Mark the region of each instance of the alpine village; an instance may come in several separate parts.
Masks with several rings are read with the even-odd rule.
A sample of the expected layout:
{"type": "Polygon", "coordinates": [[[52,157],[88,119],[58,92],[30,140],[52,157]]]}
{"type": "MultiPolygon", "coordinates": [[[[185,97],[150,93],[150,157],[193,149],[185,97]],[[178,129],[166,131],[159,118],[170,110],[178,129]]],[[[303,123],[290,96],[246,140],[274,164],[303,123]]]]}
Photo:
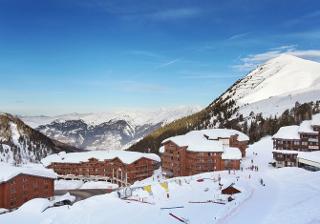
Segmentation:
{"type": "Polygon", "coordinates": [[[31,4],[23,1],[2,1],[0,9],[0,150],[0,224],[210,224],[320,224],[320,51],[319,38],[320,4],[316,1],[230,1],[223,2],[207,1],[112,1],[99,0],[59,1],[35,1],[31,4]]]}

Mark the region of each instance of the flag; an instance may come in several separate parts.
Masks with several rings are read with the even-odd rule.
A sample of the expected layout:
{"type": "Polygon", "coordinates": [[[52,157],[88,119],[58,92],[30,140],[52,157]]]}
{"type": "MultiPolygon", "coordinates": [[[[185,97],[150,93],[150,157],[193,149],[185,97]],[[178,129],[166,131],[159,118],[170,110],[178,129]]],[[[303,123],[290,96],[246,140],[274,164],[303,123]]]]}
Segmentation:
{"type": "Polygon", "coordinates": [[[166,193],[167,192],[169,191],[168,184],[167,182],[162,182],[164,183],[160,183],[161,187],[165,189],[166,193]]]}
{"type": "Polygon", "coordinates": [[[146,185],[148,186],[145,186],[142,188],[150,194],[152,194],[152,190],[151,185],[146,185]]]}

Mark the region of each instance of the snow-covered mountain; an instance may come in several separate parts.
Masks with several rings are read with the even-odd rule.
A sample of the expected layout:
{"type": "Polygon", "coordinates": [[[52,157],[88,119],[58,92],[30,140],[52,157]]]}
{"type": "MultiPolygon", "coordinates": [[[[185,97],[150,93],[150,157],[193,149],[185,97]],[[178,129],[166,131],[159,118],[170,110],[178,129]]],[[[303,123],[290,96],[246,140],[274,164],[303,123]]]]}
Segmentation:
{"type": "Polygon", "coordinates": [[[196,112],[201,109],[198,107],[192,107],[180,106],[182,107],[170,108],[164,108],[157,110],[141,110],[121,111],[98,113],[79,114],[75,113],[51,117],[45,116],[34,116],[32,117],[22,116],[21,119],[47,136],[53,139],[81,148],[90,150],[123,149],[128,147],[150,133],[167,123],[182,117],[196,112]]]}
{"type": "Polygon", "coordinates": [[[219,127],[220,128],[232,128],[240,130],[246,133],[250,136],[251,141],[255,141],[266,135],[272,135],[281,125],[297,124],[304,119],[310,119],[313,113],[319,110],[320,106],[320,64],[318,63],[293,56],[284,54],[270,60],[264,64],[259,66],[243,78],[237,81],[220,96],[204,109],[192,115],[169,124],[152,133],[132,146],[129,150],[137,150],[151,148],[153,152],[157,152],[158,147],[163,139],[179,134],[184,134],[191,130],[219,127]]]}
{"type": "Polygon", "coordinates": [[[319,100],[320,82],[320,64],[316,62],[299,58],[288,54],[284,54],[268,61],[264,64],[259,66],[251,72],[235,85],[221,97],[222,100],[230,97],[230,99],[234,100],[239,107],[239,113],[240,113],[246,116],[252,111],[256,113],[262,112],[265,116],[280,114],[285,110],[294,106],[297,101],[301,103],[319,100]]]}
{"type": "Polygon", "coordinates": [[[78,151],[78,149],[67,145],[49,138],[37,131],[31,128],[24,123],[18,118],[12,115],[8,114],[0,114],[0,162],[21,163],[32,162],[36,162],[50,154],[55,153],[61,151],[78,151]]]}

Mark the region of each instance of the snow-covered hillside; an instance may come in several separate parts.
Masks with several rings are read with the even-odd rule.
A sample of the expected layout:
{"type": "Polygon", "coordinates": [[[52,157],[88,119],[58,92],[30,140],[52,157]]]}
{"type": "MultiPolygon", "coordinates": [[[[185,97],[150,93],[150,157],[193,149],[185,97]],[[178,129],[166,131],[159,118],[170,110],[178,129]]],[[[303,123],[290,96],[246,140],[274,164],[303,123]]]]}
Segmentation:
{"type": "Polygon", "coordinates": [[[320,64],[316,62],[307,60],[290,55],[284,54],[268,61],[264,64],[259,66],[223,95],[222,98],[231,97],[240,108],[239,113],[247,116],[252,110],[256,113],[261,113],[267,116],[280,114],[285,110],[293,107],[297,101],[301,103],[313,101],[320,99],[320,64]]]}
{"type": "Polygon", "coordinates": [[[281,126],[291,124],[298,124],[306,119],[310,119],[312,115],[320,110],[320,63],[315,62],[284,54],[270,60],[259,66],[243,78],[237,81],[205,108],[197,113],[187,117],[168,124],[164,127],[152,133],[130,147],[129,150],[137,151],[150,148],[154,152],[159,148],[162,141],[166,138],[176,135],[184,134],[189,131],[213,128],[231,128],[239,130],[247,134],[250,138],[251,142],[259,140],[262,136],[273,135],[281,126]]]}
{"type": "Polygon", "coordinates": [[[9,114],[0,114],[0,162],[18,163],[35,162],[39,162],[43,158],[52,153],[63,151],[77,151],[77,149],[61,143],[50,139],[44,135],[26,125],[18,118],[9,114]]]}
{"type": "Polygon", "coordinates": [[[91,150],[120,149],[125,149],[148,134],[165,124],[181,117],[197,112],[201,108],[197,107],[190,107],[183,106],[175,108],[164,108],[157,110],[138,110],[120,111],[99,113],[81,114],[76,113],[56,116],[52,117],[44,116],[38,116],[30,117],[22,116],[21,119],[41,132],[49,137],[77,147],[91,150]]]}

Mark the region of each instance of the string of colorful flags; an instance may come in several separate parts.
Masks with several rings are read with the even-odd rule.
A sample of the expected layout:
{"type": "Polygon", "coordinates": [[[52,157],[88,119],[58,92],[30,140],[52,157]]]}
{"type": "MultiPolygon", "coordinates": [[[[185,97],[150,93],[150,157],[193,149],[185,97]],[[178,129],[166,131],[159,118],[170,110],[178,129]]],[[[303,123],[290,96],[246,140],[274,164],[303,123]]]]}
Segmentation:
{"type": "MultiPolygon", "coordinates": [[[[151,185],[147,185],[143,187],[143,190],[147,192],[151,195],[153,194],[152,190],[152,186],[151,185]]],[[[169,191],[168,182],[164,182],[160,183],[160,186],[168,193],[169,191]]]]}

